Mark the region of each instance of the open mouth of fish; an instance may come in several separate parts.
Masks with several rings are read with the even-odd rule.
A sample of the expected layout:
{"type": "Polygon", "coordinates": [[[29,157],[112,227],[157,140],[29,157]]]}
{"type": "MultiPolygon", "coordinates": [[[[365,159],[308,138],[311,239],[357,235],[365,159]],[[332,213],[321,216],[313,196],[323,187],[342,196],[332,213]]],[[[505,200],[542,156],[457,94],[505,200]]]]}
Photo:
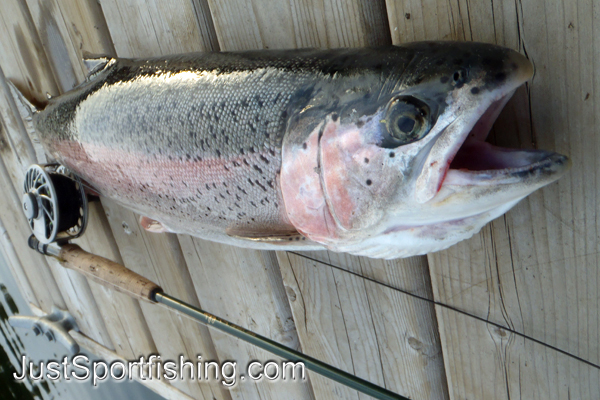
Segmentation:
{"type": "Polygon", "coordinates": [[[518,149],[495,146],[486,141],[494,123],[507,103],[513,95],[516,89],[512,89],[492,102],[475,123],[454,155],[450,157],[442,185],[478,185],[510,183],[514,183],[516,179],[522,180],[535,173],[544,170],[553,170],[560,166],[569,164],[568,157],[549,151],[534,149],[518,149]]]}

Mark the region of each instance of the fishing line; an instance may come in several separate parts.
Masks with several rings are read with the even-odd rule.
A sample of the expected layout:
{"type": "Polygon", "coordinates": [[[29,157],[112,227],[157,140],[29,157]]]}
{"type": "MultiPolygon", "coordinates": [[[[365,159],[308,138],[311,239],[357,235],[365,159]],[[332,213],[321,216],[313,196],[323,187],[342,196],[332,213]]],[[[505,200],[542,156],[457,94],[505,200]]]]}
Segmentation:
{"type": "Polygon", "coordinates": [[[600,366],[571,353],[549,344],[543,342],[535,338],[502,325],[485,319],[449,305],[415,294],[403,289],[395,287],[390,285],[345,269],[330,263],[316,259],[300,253],[289,251],[292,254],[310,260],[314,262],[323,264],[344,272],[396,291],[409,296],[441,307],[469,317],[504,330],[515,335],[531,341],[553,350],[561,354],[565,355],[592,367],[600,370],[600,366]]]}
{"type": "MultiPolygon", "coordinates": [[[[566,351],[528,335],[507,327],[500,324],[472,314],[444,303],[433,300],[390,285],[345,269],[330,263],[316,259],[300,253],[289,251],[292,254],[310,260],[314,262],[323,264],[344,272],[361,278],[373,283],[383,286],[414,298],[446,309],[463,315],[506,331],[510,333],[543,346],[581,362],[596,369],[600,370],[600,366],[566,351]]],[[[85,187],[96,192],[94,188],[85,183],[82,179],[81,184],[85,187]]],[[[76,180],[70,176],[69,179],[76,180]]]]}

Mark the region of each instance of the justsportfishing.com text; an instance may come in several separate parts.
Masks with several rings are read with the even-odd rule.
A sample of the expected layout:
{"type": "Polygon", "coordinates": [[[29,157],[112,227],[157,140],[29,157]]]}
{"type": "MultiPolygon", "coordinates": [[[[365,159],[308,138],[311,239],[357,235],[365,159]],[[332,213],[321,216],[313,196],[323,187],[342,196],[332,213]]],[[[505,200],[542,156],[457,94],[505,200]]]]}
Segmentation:
{"type": "Polygon", "coordinates": [[[168,381],[181,380],[217,381],[228,387],[234,386],[240,382],[247,381],[303,381],[307,378],[303,362],[279,361],[269,361],[265,362],[251,361],[243,368],[234,361],[217,362],[213,361],[204,361],[200,355],[193,361],[180,356],[178,360],[162,360],[160,356],[154,355],[147,357],[141,357],[134,361],[117,360],[110,362],[99,360],[92,360],[84,355],[77,355],[71,358],[65,357],[60,361],[52,360],[34,362],[26,356],[22,356],[20,369],[12,375],[17,382],[28,378],[34,380],[46,379],[51,380],[75,380],[82,381],[91,379],[94,386],[109,378],[118,381],[126,379],[151,380],[164,380],[168,381]]]}

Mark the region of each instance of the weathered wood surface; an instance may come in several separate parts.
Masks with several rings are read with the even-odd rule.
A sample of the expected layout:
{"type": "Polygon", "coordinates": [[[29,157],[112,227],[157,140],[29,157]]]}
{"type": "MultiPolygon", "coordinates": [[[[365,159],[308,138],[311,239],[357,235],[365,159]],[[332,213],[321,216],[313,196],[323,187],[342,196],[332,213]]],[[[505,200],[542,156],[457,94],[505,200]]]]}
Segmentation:
{"type": "MultiPolygon", "coordinates": [[[[381,292],[356,277],[350,278],[321,263],[318,268],[306,267],[312,263],[301,257],[278,255],[280,266],[303,350],[340,368],[353,372],[366,379],[415,398],[442,399],[447,397],[445,377],[433,308],[427,303],[407,302],[396,311],[389,301],[390,294],[381,292]],[[386,334],[376,322],[379,315],[394,314],[389,324],[400,332],[411,333],[399,336],[386,334]],[[411,368],[405,368],[404,354],[419,365],[418,359],[429,365],[417,373],[411,368]],[[358,299],[344,312],[339,312],[334,305],[339,304],[341,296],[358,299]],[[314,308],[311,313],[296,297],[311,298],[314,308]],[[426,349],[420,352],[413,347],[413,340],[426,349]],[[387,348],[394,348],[394,356],[388,357],[387,348]],[[378,343],[377,338],[382,336],[389,340],[378,343]],[[329,278],[322,283],[322,274],[329,278]]],[[[358,0],[337,2],[319,1],[270,2],[260,1],[209,1],[221,50],[240,50],[266,48],[319,47],[323,48],[371,46],[390,44],[390,36],[383,2],[358,0]]],[[[311,373],[316,398],[358,398],[357,393],[311,373]]],[[[405,285],[413,287],[428,273],[425,259],[421,258],[414,275],[402,275],[405,285]]],[[[339,258],[326,252],[320,252],[321,256],[339,258]]],[[[402,268],[407,265],[405,261],[398,261],[397,267],[402,268]]]]}
{"type": "MultiPolygon", "coordinates": [[[[74,69],[63,69],[65,59],[58,65],[46,61],[41,64],[47,68],[38,70],[31,55],[36,53],[36,60],[48,60],[47,53],[52,46],[61,43],[59,29],[62,25],[55,23],[57,30],[41,30],[50,36],[41,41],[28,6],[23,2],[8,0],[2,4],[8,9],[16,11],[10,20],[7,14],[3,13],[4,45],[0,64],[7,78],[12,80],[22,88],[29,88],[39,98],[40,93],[57,94],[59,90],[67,90],[71,87],[59,87],[67,82],[75,83],[75,79],[69,77],[74,69]],[[24,40],[18,33],[27,29],[31,36],[24,40]],[[63,76],[58,81],[58,86],[54,80],[54,76],[63,76]]],[[[105,324],[109,326],[108,333],[111,337],[111,343],[106,342],[105,345],[116,348],[118,352],[129,358],[156,351],[137,301],[119,293],[114,293],[93,282],[89,282],[89,287],[96,301],[97,309],[91,304],[85,318],[95,319],[99,308],[105,324]]],[[[84,249],[122,263],[115,241],[107,228],[102,210],[92,206],[90,210],[90,228],[80,243],[84,249]]],[[[28,146],[13,147],[11,152],[2,158],[6,162],[13,158],[19,160],[18,164],[10,161],[6,168],[15,170],[13,181],[19,197],[24,171],[28,164],[46,161],[34,159],[35,155],[29,148],[30,142],[28,146]]],[[[65,291],[70,291],[71,282],[62,282],[57,285],[47,265],[39,263],[23,263],[36,270],[31,276],[39,280],[56,299],[53,303],[63,308],[67,308],[61,296],[62,285],[65,291]]],[[[24,225],[12,242],[22,247],[22,255],[31,257],[37,255],[26,247],[27,229],[24,225]]],[[[11,124],[17,127],[23,144],[30,141],[20,124],[11,124]]],[[[55,47],[65,57],[68,48],[64,45],[55,47]]],[[[14,212],[14,218],[24,218],[17,206],[14,212]]],[[[80,307],[85,303],[85,299],[90,299],[92,295],[86,295],[80,299],[80,307]]],[[[44,15],[47,19],[38,23],[57,20],[51,16],[44,15]]],[[[103,321],[95,321],[93,326],[100,326],[103,321]]],[[[49,312],[52,302],[43,309],[49,312]]],[[[78,290],[86,290],[85,285],[80,285],[78,290]]],[[[17,113],[13,113],[13,118],[19,118],[17,113]]],[[[12,224],[15,228],[20,225],[12,224]]]]}
{"type": "MultiPolygon", "coordinates": [[[[239,0],[118,1],[112,0],[0,0],[0,65],[5,75],[30,97],[42,102],[46,92],[56,95],[84,79],[81,57],[84,51],[136,57],[191,51],[313,47],[325,48],[378,45],[428,39],[473,40],[502,44],[525,53],[537,67],[533,81],[516,93],[492,131],[492,140],[501,145],[544,148],[571,155],[575,165],[567,177],[531,196],[470,240],[442,252],[423,257],[385,262],[325,252],[290,254],[233,249],[184,236],[151,235],[141,231],[134,214],[109,202],[94,205],[90,229],[80,244],[88,250],[124,263],[184,300],[415,399],[600,398],[600,336],[598,252],[598,144],[600,104],[595,88],[600,84],[599,6],[592,1],[474,2],[467,0],[380,0],[295,0],[291,1],[239,0]],[[498,327],[406,295],[402,291],[449,305],[504,327],[498,327]],[[575,358],[523,337],[528,336],[580,358],[575,358]]],[[[20,261],[17,272],[28,300],[48,311],[52,304],[70,308],[87,335],[127,359],[157,351],[166,358],[202,353],[203,359],[236,360],[242,366],[251,359],[270,360],[270,355],[217,332],[211,332],[175,314],[124,298],[69,272],[47,264],[44,258],[28,251],[23,239],[28,233],[18,205],[21,174],[36,154],[4,86],[0,86],[0,114],[3,126],[0,153],[6,171],[0,178],[0,184],[11,190],[0,202],[1,218],[20,261]]],[[[355,392],[312,374],[308,383],[243,383],[227,391],[219,386],[181,382],[176,387],[198,399],[363,398],[355,392]]]]}
{"type": "MultiPolygon", "coordinates": [[[[556,183],[533,194],[507,214],[491,223],[472,239],[439,253],[428,255],[435,299],[515,330],[595,364],[600,364],[600,327],[598,255],[598,114],[600,100],[595,89],[600,81],[599,4],[590,1],[512,2],[432,1],[422,10],[418,2],[400,2],[391,0],[387,2],[394,43],[414,40],[437,39],[476,40],[504,45],[525,53],[537,68],[535,76],[526,89],[520,89],[500,117],[492,136],[496,143],[513,147],[549,149],[572,156],[573,167],[569,174],[556,183]]],[[[438,308],[438,317],[451,395],[455,398],[579,398],[600,398],[600,382],[598,369],[506,332],[438,308]]]]}

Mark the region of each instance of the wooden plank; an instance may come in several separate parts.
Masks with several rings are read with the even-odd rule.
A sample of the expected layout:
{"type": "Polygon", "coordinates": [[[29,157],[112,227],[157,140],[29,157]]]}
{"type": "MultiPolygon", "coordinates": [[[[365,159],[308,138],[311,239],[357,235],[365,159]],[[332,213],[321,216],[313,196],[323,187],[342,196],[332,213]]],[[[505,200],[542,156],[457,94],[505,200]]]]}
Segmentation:
{"type": "Polygon", "coordinates": [[[120,57],[146,57],[186,52],[218,50],[217,44],[205,0],[178,0],[174,1],[156,0],[147,1],[139,0],[118,1],[112,0],[107,0],[102,3],[104,12],[112,37],[117,52],[120,57]]]}
{"type": "MultiPolygon", "coordinates": [[[[200,306],[176,236],[171,234],[167,235],[148,233],[140,227],[136,215],[113,202],[107,199],[103,203],[115,236],[120,246],[125,265],[155,282],[159,283],[166,293],[175,295],[181,300],[198,307],[200,306]]],[[[206,327],[168,310],[148,303],[141,303],[143,311],[160,354],[163,359],[177,360],[182,353],[187,359],[195,360],[199,354],[203,360],[218,360],[210,334],[206,327]]],[[[189,382],[177,379],[172,384],[196,398],[215,399],[226,399],[231,398],[220,382],[212,380],[207,383],[195,380],[189,382]]]]}
{"type": "Polygon", "coordinates": [[[384,3],[380,1],[354,0],[350,1],[336,0],[329,1],[321,0],[298,0],[273,2],[268,0],[208,0],[212,14],[221,50],[226,51],[252,49],[301,48],[310,47],[329,48],[371,46],[389,44],[390,40],[384,3]]]}
{"type": "MultiPolygon", "coordinates": [[[[260,251],[238,248],[194,238],[186,235],[178,235],[188,266],[193,266],[189,271],[203,309],[252,331],[295,349],[299,348],[298,336],[277,263],[274,252],[260,251]]],[[[309,399],[313,397],[309,381],[300,380],[268,383],[261,381],[247,381],[231,389],[231,394],[234,399],[260,398],[265,399],[309,399]]],[[[235,360],[240,366],[247,366],[253,361],[265,362],[270,360],[282,361],[271,354],[216,330],[211,330],[212,337],[221,360],[235,360]]]]}
{"type": "MultiPolygon", "coordinates": [[[[440,399],[448,397],[443,365],[442,352],[437,331],[431,329],[431,321],[435,319],[435,314],[431,308],[423,309],[421,300],[408,297],[390,287],[366,280],[361,277],[296,254],[277,252],[284,281],[304,351],[322,360],[370,381],[413,399],[440,399]]],[[[326,379],[312,375],[313,386],[321,398],[360,398],[355,391],[339,386],[326,379]]],[[[366,260],[357,258],[360,263],[366,260]]]]}
{"type": "MultiPolygon", "coordinates": [[[[598,242],[597,238],[598,186],[598,113],[600,101],[593,89],[600,81],[600,73],[593,66],[600,62],[600,46],[598,42],[598,6],[589,1],[567,2],[515,2],[430,1],[428,7],[416,8],[416,2],[401,3],[388,0],[388,10],[394,43],[414,40],[451,39],[477,40],[505,45],[526,54],[536,67],[536,75],[526,88],[519,90],[503,112],[490,136],[493,142],[502,146],[547,149],[570,155],[574,163],[572,170],[558,182],[535,193],[519,204],[505,216],[494,221],[473,238],[442,252],[428,255],[435,299],[522,333],[595,364],[600,364],[598,293],[598,242]]],[[[596,371],[583,363],[506,332],[499,334],[497,328],[474,321],[446,310],[437,310],[451,398],[595,398],[600,391],[600,382],[596,371]]]]}
{"type": "MultiPolygon", "coordinates": [[[[3,166],[2,171],[7,173],[0,174],[0,187],[4,188],[4,194],[0,199],[0,207],[3,211],[1,218],[7,230],[7,236],[14,247],[27,280],[30,284],[38,304],[45,311],[50,312],[53,303],[64,309],[65,305],[54,279],[43,256],[32,251],[27,244],[27,238],[32,234],[21,208],[20,198],[21,193],[14,189],[19,187],[13,179],[22,182],[24,174],[20,167],[15,156],[15,149],[9,145],[14,143],[8,139],[7,125],[1,123],[0,128],[1,143],[0,150],[1,161],[3,166]]],[[[7,99],[0,97],[0,104],[7,99]]]]}
{"type": "MultiPolygon", "coordinates": [[[[132,358],[139,354],[147,354],[157,350],[147,332],[147,328],[137,301],[119,293],[113,294],[109,291],[92,282],[89,287],[94,296],[87,291],[87,285],[81,285],[76,289],[87,294],[79,299],[79,304],[73,306],[77,308],[82,307],[87,311],[86,318],[98,318],[97,309],[107,321],[111,321],[109,332],[114,346],[124,355],[132,358]],[[95,303],[85,304],[96,297],[98,308],[95,303]]],[[[54,87],[52,73],[60,77],[59,84],[64,85],[68,82],[73,82],[72,73],[73,69],[64,70],[63,49],[67,48],[61,41],[60,28],[66,26],[54,23],[54,29],[41,30],[47,35],[55,35],[51,38],[47,37],[42,42],[46,43],[45,47],[49,52],[55,47],[62,57],[56,57],[51,59],[51,63],[43,64],[46,69],[32,70],[23,70],[18,67],[27,63],[22,60],[27,49],[20,47],[20,54],[7,54],[3,60],[16,75],[26,81],[33,79],[30,75],[35,74],[38,80],[45,83],[50,87],[54,87]],[[61,62],[55,66],[52,62],[61,62]]],[[[82,247],[117,261],[120,259],[114,240],[106,235],[106,230],[102,230],[102,224],[97,229],[92,222],[85,238],[81,239],[82,247]]],[[[40,54],[40,41],[31,20],[28,9],[19,3],[19,8],[22,12],[21,18],[17,20],[20,26],[27,27],[28,31],[37,42],[31,44],[27,41],[19,44],[35,46],[35,51],[40,54]]],[[[14,148],[13,153],[18,155],[19,159],[26,160],[24,166],[37,161],[31,157],[31,152],[25,153],[19,148],[14,148]]],[[[101,219],[101,209],[91,206],[90,220],[101,219]]],[[[49,284],[55,280],[48,270],[42,269],[41,274],[49,274],[43,279],[49,284]]],[[[61,289],[69,293],[73,290],[71,281],[66,281],[61,289]]],[[[94,320],[89,326],[98,327],[102,326],[103,320],[94,320]]],[[[99,338],[106,341],[105,330],[97,332],[99,338]]],[[[23,142],[28,142],[27,133],[20,131],[23,142]]],[[[6,6],[13,6],[11,0],[5,0],[6,6]]],[[[64,308],[64,301],[54,302],[64,308]]],[[[63,282],[52,291],[60,295],[58,288],[63,282]]],[[[24,30],[16,26],[15,30],[24,30]]],[[[68,89],[68,86],[60,89],[68,89]]]]}
{"type": "MultiPolygon", "coordinates": [[[[223,245],[218,259],[212,259],[202,253],[200,264],[195,257],[198,247],[213,245],[193,243],[186,237],[180,242],[188,264],[192,266],[189,273],[194,284],[192,293],[184,294],[192,297],[192,303],[200,305],[214,313],[223,316],[235,309],[247,311],[257,322],[265,312],[273,316],[260,325],[259,333],[278,339],[278,334],[297,344],[297,338],[293,329],[280,322],[290,320],[291,316],[283,290],[279,276],[279,285],[272,290],[279,290],[279,295],[264,291],[260,286],[248,287],[246,283],[241,281],[243,265],[235,261],[248,257],[258,260],[254,252],[239,253],[223,245]],[[231,301],[227,306],[214,300],[220,293],[214,284],[214,280],[221,280],[227,275],[230,287],[243,287],[247,295],[231,301]],[[255,307],[258,299],[266,296],[284,304],[270,302],[274,308],[255,307]],[[227,268],[220,265],[221,256],[225,258],[230,269],[229,276],[221,269],[227,268]],[[209,280],[198,279],[198,274],[208,274],[209,280]],[[218,274],[214,265],[219,265],[218,274]]],[[[111,35],[123,39],[123,43],[115,41],[116,54],[127,56],[138,56],[157,55],[176,52],[211,50],[215,45],[210,46],[201,40],[201,30],[197,29],[196,22],[185,17],[193,3],[185,1],[178,2],[180,8],[174,9],[170,2],[153,2],[152,6],[134,13],[136,22],[131,23],[131,9],[138,4],[134,1],[126,3],[118,2],[104,3],[104,9],[111,35]],[[185,36],[168,39],[167,29],[179,32],[185,31],[193,40],[185,36]],[[168,13],[181,13],[177,19],[177,26],[173,25],[173,15],[168,13]],[[166,13],[169,17],[163,18],[166,13]],[[138,26],[134,29],[129,27],[138,26]]],[[[232,397],[248,399],[255,398],[310,398],[310,388],[305,388],[305,384],[291,384],[271,385],[246,382],[230,389],[232,397]]],[[[252,360],[265,360],[272,357],[266,353],[258,351],[251,346],[219,333],[212,333],[217,354],[213,357],[223,360],[234,360],[240,365],[246,365],[252,360]]],[[[158,276],[166,278],[166,274],[160,271],[156,262],[157,255],[151,247],[168,248],[172,256],[163,256],[157,260],[163,260],[161,268],[178,265],[172,260],[179,257],[174,246],[169,247],[169,239],[163,235],[148,235],[140,233],[146,243],[139,243],[133,247],[137,252],[145,248],[148,253],[147,262],[151,264],[158,276]]],[[[280,272],[268,268],[260,264],[254,263],[264,279],[276,279],[280,272]]],[[[139,232],[139,227],[132,213],[123,213],[121,220],[125,220],[132,231],[139,232]]],[[[202,348],[209,353],[211,336],[207,332],[202,336],[206,338],[206,344],[202,348]]],[[[187,342],[198,333],[183,332],[182,339],[187,342]]],[[[181,293],[182,285],[186,282],[182,281],[173,287],[174,293],[181,293]]],[[[247,320],[235,321],[247,327],[247,320]]],[[[186,348],[191,348],[190,343],[186,343],[186,348]]],[[[171,275],[179,273],[171,270],[171,275]]],[[[121,222],[116,221],[116,227],[121,222]]]]}
{"type": "Polygon", "coordinates": [[[451,397],[458,399],[530,399],[534,400],[553,399],[598,399],[598,385],[600,381],[600,369],[596,366],[588,365],[545,346],[515,335],[503,329],[488,325],[456,312],[438,307],[437,311],[439,319],[445,360],[462,360],[448,365],[447,373],[451,397]]]}
{"type": "MultiPolygon", "coordinates": [[[[221,49],[236,50],[263,48],[318,47],[352,47],[390,44],[390,38],[384,3],[377,1],[314,1],[270,2],[257,0],[248,2],[209,0],[221,49]]],[[[432,296],[426,259],[423,257],[387,263],[327,252],[310,252],[311,256],[326,262],[398,287],[419,290],[423,296],[432,296]],[[411,273],[397,273],[410,268],[411,273]]],[[[366,377],[382,384],[425,398],[431,393],[433,397],[443,398],[447,397],[446,385],[438,335],[415,340],[431,345],[431,354],[439,354],[439,358],[434,358],[423,374],[411,374],[410,369],[400,369],[397,376],[384,382],[374,369],[366,377]],[[402,386],[406,381],[410,387],[402,386]]],[[[327,311],[320,315],[316,312],[310,322],[310,330],[300,322],[304,317],[303,309],[294,308],[294,300],[290,298],[302,348],[313,356],[321,357],[323,348],[316,346],[314,340],[323,340],[322,346],[334,347],[349,336],[336,331],[357,323],[353,315],[344,313],[338,325],[331,325],[327,311]]],[[[407,305],[402,318],[410,324],[407,328],[418,332],[437,332],[434,308],[426,302],[412,302],[406,299],[407,305]]],[[[318,271],[313,268],[306,269],[306,259],[290,256],[285,263],[281,262],[283,256],[279,255],[285,287],[297,286],[293,296],[312,296],[308,282],[295,283],[289,270],[290,266],[307,271],[301,276],[309,282],[318,282],[318,271]]],[[[362,282],[347,286],[348,298],[365,299],[369,298],[372,303],[387,309],[390,297],[376,291],[369,292],[369,284],[362,282]]],[[[326,383],[319,377],[314,379],[314,390],[317,397],[331,397],[333,393],[353,393],[330,382],[326,383]]],[[[339,302],[337,290],[322,290],[319,299],[322,304],[339,302]]],[[[397,352],[411,354],[415,351],[406,340],[395,342],[397,352]]],[[[330,360],[344,368],[359,367],[347,363],[342,354],[337,357],[330,353],[330,360]]],[[[356,302],[356,313],[360,315],[371,315],[367,301],[356,302]]],[[[379,332],[370,320],[361,336],[373,338],[379,332]]],[[[380,354],[369,353],[369,361],[381,365],[391,361],[380,354]]],[[[352,346],[366,350],[353,341],[352,346]]],[[[339,271],[329,271],[334,277],[339,271]]]]}

